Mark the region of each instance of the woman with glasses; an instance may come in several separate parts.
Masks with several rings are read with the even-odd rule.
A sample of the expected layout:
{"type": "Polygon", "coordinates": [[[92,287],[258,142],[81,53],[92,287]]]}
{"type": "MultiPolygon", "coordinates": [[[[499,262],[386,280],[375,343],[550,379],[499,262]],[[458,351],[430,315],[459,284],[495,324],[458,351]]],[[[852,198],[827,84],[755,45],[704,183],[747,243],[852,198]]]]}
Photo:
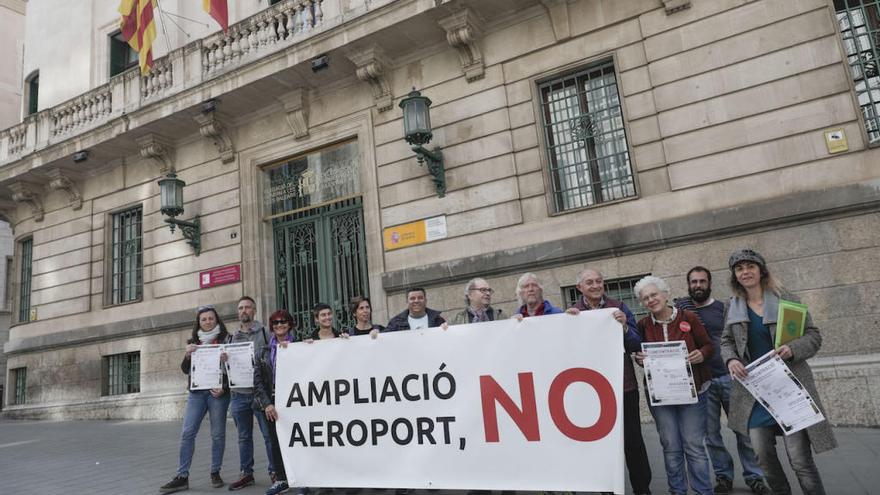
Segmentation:
{"type": "MultiPolygon", "coordinates": [[[[223,372],[223,387],[206,390],[190,390],[186,404],[180,446],[178,472],[172,480],[160,488],[160,493],[171,493],[188,489],[188,477],[195,446],[195,439],[204,416],[209,414],[212,440],[212,458],[210,480],[214,488],[222,487],[224,483],[220,476],[220,472],[225,448],[226,418],[230,399],[224,366],[220,363],[218,372],[223,372]]],[[[189,375],[191,368],[191,356],[199,345],[228,343],[230,337],[224,324],[213,306],[199,306],[191,336],[187,343],[185,355],[181,365],[182,372],[189,375]]]]}
{"type": "MultiPolygon", "coordinates": [[[[649,409],[653,417],[663,450],[668,489],[668,494],[685,495],[690,491],[702,495],[713,495],[709,459],[704,446],[706,434],[706,392],[710,386],[711,374],[706,361],[714,353],[714,347],[698,316],[690,311],[677,309],[669,301],[670,287],[663,279],[648,275],[634,285],[634,292],[650,314],[639,321],[637,326],[643,342],[684,342],[687,350],[687,357],[694,383],[696,402],[685,404],[651,405],[649,409]]],[[[640,366],[644,364],[645,352],[636,352],[636,359],[640,366]]]]}
{"type": "Polygon", "coordinates": [[[350,336],[371,335],[375,336],[374,332],[378,333],[384,331],[385,327],[372,323],[372,312],[370,299],[364,296],[358,296],[353,298],[350,307],[351,313],[354,317],[356,323],[350,328],[346,329],[346,333],[350,336]]]}
{"type": "Polygon", "coordinates": [[[456,325],[489,321],[493,321],[501,318],[501,309],[495,309],[490,306],[492,295],[494,291],[485,279],[479,278],[474,278],[466,284],[464,293],[465,297],[466,308],[453,317],[451,324],[456,325]]]}
{"type": "Polygon", "coordinates": [[[276,428],[278,414],[275,408],[275,371],[278,346],[284,347],[295,340],[293,329],[294,323],[292,316],[284,309],[273,312],[269,320],[272,336],[267,346],[263,347],[261,353],[258,357],[254,375],[254,395],[255,405],[263,411],[268,421],[272,453],[276,470],[276,480],[271,487],[267,490],[266,495],[274,495],[285,492],[289,489],[276,428]]]}

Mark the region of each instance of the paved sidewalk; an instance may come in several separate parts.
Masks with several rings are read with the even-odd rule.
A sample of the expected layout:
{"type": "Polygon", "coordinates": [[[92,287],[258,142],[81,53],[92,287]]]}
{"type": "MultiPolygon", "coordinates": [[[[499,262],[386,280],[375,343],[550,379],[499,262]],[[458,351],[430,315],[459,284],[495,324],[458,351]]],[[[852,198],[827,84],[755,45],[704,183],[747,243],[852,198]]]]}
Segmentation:
{"type": "MultiPolygon", "coordinates": [[[[180,422],[124,421],[76,421],[66,422],[0,421],[0,493],[12,495],[41,494],[158,494],[158,487],[171,479],[177,464],[180,422]]],[[[819,468],[829,494],[880,494],[880,429],[836,428],[835,432],[842,447],[816,457],[819,468]]],[[[189,494],[211,494],[230,493],[225,489],[212,489],[209,484],[210,440],[207,424],[203,424],[197,443],[190,479],[189,494]]],[[[666,483],[661,450],[654,425],[643,425],[654,477],[651,490],[656,494],[666,493],[666,483]]],[[[269,485],[262,439],[256,428],[255,449],[257,484],[237,493],[246,494],[263,494],[269,485]]],[[[228,482],[236,478],[238,458],[235,429],[230,420],[228,425],[223,477],[228,482]]],[[[734,494],[750,493],[739,476],[740,470],[738,465],[734,494]]],[[[733,446],[733,435],[728,432],[727,444],[733,446]]],[[[419,492],[418,495],[438,495],[438,492],[419,492]]],[[[789,479],[796,485],[795,477],[789,472],[789,479]]],[[[364,492],[370,495],[377,495],[381,492],[364,492]]],[[[459,495],[463,492],[439,492],[459,495]]]]}

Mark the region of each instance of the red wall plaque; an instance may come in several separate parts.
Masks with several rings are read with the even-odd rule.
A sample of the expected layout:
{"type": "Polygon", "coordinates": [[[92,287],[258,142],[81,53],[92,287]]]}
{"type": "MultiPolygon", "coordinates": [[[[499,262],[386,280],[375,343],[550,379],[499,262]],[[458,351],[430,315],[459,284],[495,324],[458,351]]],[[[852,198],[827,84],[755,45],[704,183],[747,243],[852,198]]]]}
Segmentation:
{"type": "Polygon", "coordinates": [[[241,269],[240,265],[231,265],[223,267],[216,268],[206,271],[200,272],[199,276],[200,288],[207,288],[237,282],[241,280],[241,269]]]}

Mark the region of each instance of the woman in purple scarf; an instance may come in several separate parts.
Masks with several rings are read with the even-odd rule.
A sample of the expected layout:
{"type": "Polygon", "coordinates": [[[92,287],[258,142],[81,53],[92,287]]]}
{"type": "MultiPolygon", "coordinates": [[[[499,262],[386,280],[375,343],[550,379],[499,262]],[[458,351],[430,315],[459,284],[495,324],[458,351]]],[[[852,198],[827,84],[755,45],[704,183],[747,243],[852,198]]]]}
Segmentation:
{"type": "Polygon", "coordinates": [[[278,346],[286,347],[287,344],[294,341],[294,322],[292,317],[287,311],[282,309],[274,312],[270,317],[269,322],[272,333],[269,345],[264,347],[259,357],[255,368],[254,389],[255,405],[265,413],[269,426],[272,452],[276,469],[276,482],[266,491],[267,495],[273,495],[285,492],[289,489],[276,429],[276,422],[279,417],[274,405],[275,399],[275,367],[278,346]]]}

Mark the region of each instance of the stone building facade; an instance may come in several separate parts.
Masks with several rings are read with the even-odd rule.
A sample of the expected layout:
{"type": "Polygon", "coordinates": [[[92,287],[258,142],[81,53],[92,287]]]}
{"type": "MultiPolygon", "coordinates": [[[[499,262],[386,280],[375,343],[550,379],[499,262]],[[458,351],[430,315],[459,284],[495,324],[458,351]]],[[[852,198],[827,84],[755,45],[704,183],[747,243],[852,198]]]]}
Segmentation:
{"type": "MultiPolygon", "coordinates": [[[[880,187],[876,2],[817,0],[291,0],[273,2],[237,2],[228,33],[192,31],[194,42],[171,30],[168,48],[158,39],[155,69],[145,78],[131,68],[112,75],[114,13],[85,11],[97,27],[89,36],[89,63],[75,64],[59,53],[38,53],[25,61],[25,73],[40,71],[40,109],[0,135],[0,174],[4,215],[15,228],[13,320],[6,356],[8,417],[166,418],[179,416],[185,382],[178,365],[197,305],[211,303],[232,320],[238,296],[254,296],[261,316],[285,306],[307,323],[310,305],[328,300],[342,319],[349,296],[369,293],[378,323],[403,309],[406,286],[427,287],[430,306],[450,314],[463,306],[463,285],[472,276],[485,276],[495,288],[494,306],[513,311],[515,281],[525,270],[540,274],[549,300],[564,305],[578,270],[588,264],[603,270],[611,292],[630,296],[633,281],[647,273],[663,277],[682,295],[687,268],[699,263],[715,270],[717,296],[726,297],[726,258],[734,248],[748,246],[763,252],[783,282],[809,305],[825,339],[821,353],[812,361],[832,423],[880,426],[880,349],[876,301],[880,291],[880,187]],[[443,198],[405,141],[400,102],[414,87],[432,99],[433,146],[442,148],[447,189],[443,198]],[[163,222],[157,181],[173,170],[185,183],[183,220],[200,219],[200,254],[163,222]],[[229,283],[204,286],[203,273],[228,266],[229,283]],[[414,245],[394,244],[414,234],[414,245]],[[423,242],[426,218],[433,232],[423,242]]],[[[200,13],[183,2],[162,2],[191,18],[200,13]]],[[[26,43],[53,23],[28,23],[26,43]]]]}

